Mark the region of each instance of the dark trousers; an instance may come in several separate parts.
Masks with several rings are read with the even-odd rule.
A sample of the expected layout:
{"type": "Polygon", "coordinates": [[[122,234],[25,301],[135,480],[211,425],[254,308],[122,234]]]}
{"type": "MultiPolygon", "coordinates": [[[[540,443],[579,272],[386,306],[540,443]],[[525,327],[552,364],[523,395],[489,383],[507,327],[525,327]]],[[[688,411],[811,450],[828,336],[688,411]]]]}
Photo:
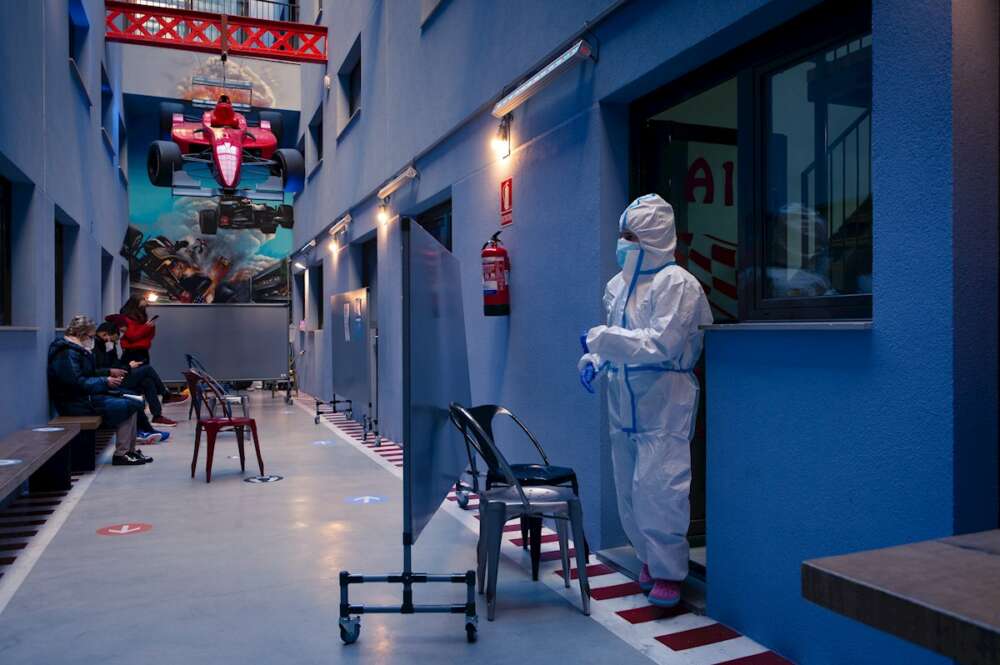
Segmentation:
{"type": "MultiPolygon", "coordinates": [[[[143,395],[154,418],[159,417],[162,413],[160,397],[167,394],[168,390],[153,367],[147,364],[130,370],[123,382],[122,387],[130,391],[143,395]]],[[[138,428],[143,429],[141,421],[138,428]]]]}
{"type": "Polygon", "coordinates": [[[150,359],[149,349],[123,349],[122,354],[122,359],[124,362],[137,361],[144,363],[148,367],[150,359]]]}

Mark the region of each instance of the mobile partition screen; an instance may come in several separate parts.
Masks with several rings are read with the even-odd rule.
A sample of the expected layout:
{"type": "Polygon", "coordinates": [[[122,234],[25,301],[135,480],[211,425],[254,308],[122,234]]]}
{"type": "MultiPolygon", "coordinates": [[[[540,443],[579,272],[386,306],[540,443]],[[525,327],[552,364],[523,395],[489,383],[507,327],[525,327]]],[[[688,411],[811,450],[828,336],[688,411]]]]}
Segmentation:
{"type": "Polygon", "coordinates": [[[478,619],[475,598],[476,572],[435,574],[414,572],[412,566],[412,547],[465,468],[467,457],[464,441],[449,420],[449,403],[469,404],[470,388],[458,260],[421,227],[408,218],[398,220],[402,238],[402,360],[404,473],[403,478],[403,572],[377,575],[359,575],[340,571],[340,636],[345,643],[354,643],[360,635],[360,614],[381,613],[420,614],[435,613],[464,615],[468,642],[476,641],[478,619]],[[350,586],[365,583],[402,584],[402,603],[398,605],[355,605],[350,602],[350,586]],[[418,604],[414,602],[414,586],[427,583],[463,584],[466,588],[466,602],[461,604],[418,604]]]}
{"type": "Polygon", "coordinates": [[[414,221],[402,219],[403,256],[403,345],[404,519],[404,542],[414,543],[467,466],[467,453],[463,439],[449,419],[449,405],[453,402],[468,406],[470,401],[470,388],[459,261],[432,236],[414,221]]]}
{"type": "Polygon", "coordinates": [[[371,375],[369,365],[369,325],[368,288],[363,288],[347,292],[335,294],[330,297],[331,313],[327,320],[330,322],[327,332],[331,336],[332,346],[332,380],[335,396],[351,400],[355,414],[363,411],[361,407],[371,402],[371,375]]]}
{"type": "Polygon", "coordinates": [[[166,382],[183,381],[182,371],[187,369],[186,354],[194,355],[216,379],[223,381],[285,379],[288,372],[288,307],[284,304],[150,304],[147,311],[150,318],[157,316],[156,326],[157,332],[151,347],[151,363],[166,382]]]}

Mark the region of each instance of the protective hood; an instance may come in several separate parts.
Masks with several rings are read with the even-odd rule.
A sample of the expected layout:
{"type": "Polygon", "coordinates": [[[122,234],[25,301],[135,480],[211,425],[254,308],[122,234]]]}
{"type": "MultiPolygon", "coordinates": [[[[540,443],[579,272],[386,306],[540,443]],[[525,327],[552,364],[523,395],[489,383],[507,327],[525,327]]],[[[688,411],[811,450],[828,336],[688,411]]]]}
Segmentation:
{"type": "Polygon", "coordinates": [[[619,231],[628,230],[635,234],[642,250],[640,259],[635,266],[627,265],[623,271],[628,278],[635,269],[643,273],[650,271],[655,272],[664,266],[674,261],[674,255],[676,244],[676,233],[674,221],[674,213],[672,207],[657,194],[647,194],[633,201],[622,214],[619,221],[619,231]]]}

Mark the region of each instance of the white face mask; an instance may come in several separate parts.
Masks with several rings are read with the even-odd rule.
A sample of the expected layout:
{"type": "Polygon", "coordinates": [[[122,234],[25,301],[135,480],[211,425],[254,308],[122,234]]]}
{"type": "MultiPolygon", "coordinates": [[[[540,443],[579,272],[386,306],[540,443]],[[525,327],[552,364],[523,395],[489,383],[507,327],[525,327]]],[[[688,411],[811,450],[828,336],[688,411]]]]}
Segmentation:
{"type": "Polygon", "coordinates": [[[88,351],[92,351],[95,345],[95,341],[94,338],[89,338],[81,342],[82,346],[88,351]]]}
{"type": "Polygon", "coordinates": [[[105,348],[106,352],[110,352],[114,351],[115,347],[115,343],[110,341],[105,341],[105,348]]]}

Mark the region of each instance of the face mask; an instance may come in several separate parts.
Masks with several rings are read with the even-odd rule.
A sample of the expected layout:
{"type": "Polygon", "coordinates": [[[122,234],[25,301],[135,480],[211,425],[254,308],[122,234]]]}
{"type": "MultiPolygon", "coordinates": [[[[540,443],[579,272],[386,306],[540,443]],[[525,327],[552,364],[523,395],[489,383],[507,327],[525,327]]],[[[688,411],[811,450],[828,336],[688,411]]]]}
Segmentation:
{"type": "Polygon", "coordinates": [[[94,338],[89,338],[81,342],[83,347],[88,351],[92,351],[95,345],[94,338]]]}
{"type": "Polygon", "coordinates": [[[105,341],[105,348],[106,352],[111,352],[115,349],[115,345],[114,342],[109,341],[105,341]]]}
{"type": "Polygon", "coordinates": [[[632,253],[637,253],[641,246],[636,242],[629,241],[619,237],[617,244],[616,256],[619,267],[624,269],[627,261],[632,253]]]}

